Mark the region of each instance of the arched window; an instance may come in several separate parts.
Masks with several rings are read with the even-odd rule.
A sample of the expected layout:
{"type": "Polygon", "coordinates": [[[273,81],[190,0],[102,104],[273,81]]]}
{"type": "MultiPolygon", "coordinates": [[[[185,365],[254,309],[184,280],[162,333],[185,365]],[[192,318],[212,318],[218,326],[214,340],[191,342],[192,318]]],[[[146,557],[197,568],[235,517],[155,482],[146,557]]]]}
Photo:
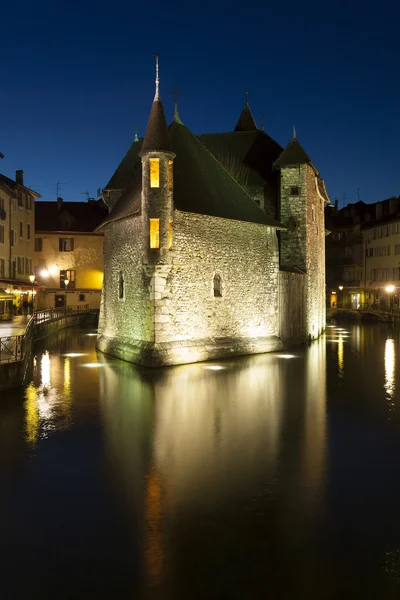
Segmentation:
{"type": "Polygon", "coordinates": [[[222,281],[221,277],[217,272],[214,276],[213,283],[213,287],[214,297],[222,297],[222,281]]]}
{"type": "Polygon", "coordinates": [[[119,299],[122,300],[125,298],[125,288],[124,275],[121,271],[119,274],[119,287],[118,291],[119,295],[119,299]]]}

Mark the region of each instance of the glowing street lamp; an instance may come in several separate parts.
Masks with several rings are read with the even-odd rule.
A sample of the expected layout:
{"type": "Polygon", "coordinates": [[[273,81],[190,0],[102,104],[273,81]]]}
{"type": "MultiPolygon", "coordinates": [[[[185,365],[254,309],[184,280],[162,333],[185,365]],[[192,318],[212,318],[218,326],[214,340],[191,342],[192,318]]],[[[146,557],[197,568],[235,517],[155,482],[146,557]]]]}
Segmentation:
{"type": "Polygon", "coordinates": [[[343,287],[344,286],[340,285],[338,287],[340,293],[339,295],[338,302],[338,306],[342,307],[343,303],[343,295],[342,290],[343,292],[343,287]],[[340,302],[339,304],[339,300],[340,298],[340,302]]]}
{"type": "Polygon", "coordinates": [[[35,276],[36,275],[32,274],[28,276],[31,283],[32,288],[31,289],[31,293],[32,309],[32,313],[33,315],[34,299],[34,284],[35,276]]]}
{"type": "Polygon", "coordinates": [[[69,279],[67,277],[64,281],[65,287],[65,306],[67,309],[67,288],[69,283],[69,279]]]}
{"type": "Polygon", "coordinates": [[[395,286],[391,284],[391,285],[386,286],[386,288],[385,289],[388,294],[389,302],[389,306],[390,312],[393,312],[393,305],[392,303],[393,293],[395,289],[395,286]]]}

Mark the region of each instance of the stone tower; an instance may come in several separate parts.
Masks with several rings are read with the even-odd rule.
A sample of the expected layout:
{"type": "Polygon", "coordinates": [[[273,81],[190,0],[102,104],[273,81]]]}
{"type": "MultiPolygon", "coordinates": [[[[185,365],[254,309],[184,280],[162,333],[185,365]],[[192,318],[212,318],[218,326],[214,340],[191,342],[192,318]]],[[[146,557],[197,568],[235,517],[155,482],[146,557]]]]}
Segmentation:
{"type": "Polygon", "coordinates": [[[316,339],[324,329],[325,325],[325,245],[324,204],[329,201],[323,181],[320,177],[318,171],[298,140],[295,131],[292,139],[273,165],[280,170],[280,189],[279,220],[288,229],[280,232],[280,269],[306,274],[305,297],[305,333],[309,339],[316,339]]]}

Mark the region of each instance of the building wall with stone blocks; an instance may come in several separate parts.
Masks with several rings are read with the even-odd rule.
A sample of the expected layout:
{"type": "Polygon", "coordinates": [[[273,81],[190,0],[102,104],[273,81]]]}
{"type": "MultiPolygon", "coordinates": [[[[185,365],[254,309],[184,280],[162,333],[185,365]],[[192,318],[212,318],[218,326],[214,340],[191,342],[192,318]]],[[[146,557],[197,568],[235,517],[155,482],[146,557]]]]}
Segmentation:
{"type": "Polygon", "coordinates": [[[308,334],[306,324],[306,308],[307,304],[306,299],[307,293],[308,277],[304,274],[285,271],[280,271],[279,276],[279,306],[280,328],[280,337],[285,346],[303,343],[307,340],[308,334]]]}
{"type": "Polygon", "coordinates": [[[275,336],[279,335],[278,308],[278,250],[276,232],[267,226],[174,211],[172,264],[160,302],[161,312],[156,310],[155,325],[157,342],[166,342],[177,340],[230,337],[234,338],[275,336]],[[213,285],[215,273],[221,277],[222,287],[222,297],[215,297],[213,285]]]}
{"type": "Polygon", "coordinates": [[[281,268],[290,270],[297,269],[307,275],[307,291],[305,299],[305,319],[307,334],[311,339],[318,337],[325,327],[325,237],[324,214],[324,201],[318,191],[316,172],[311,165],[306,164],[298,166],[281,168],[281,190],[280,221],[288,230],[280,232],[280,262],[281,268]],[[293,188],[297,188],[298,195],[293,195],[293,188]]]}
{"type": "Polygon", "coordinates": [[[149,342],[154,342],[153,306],[148,289],[148,280],[142,266],[143,243],[142,218],[138,217],[116,222],[107,226],[105,234],[104,249],[105,273],[99,325],[99,334],[109,337],[118,337],[149,342]],[[124,297],[119,299],[119,287],[121,273],[124,279],[124,297]]]}

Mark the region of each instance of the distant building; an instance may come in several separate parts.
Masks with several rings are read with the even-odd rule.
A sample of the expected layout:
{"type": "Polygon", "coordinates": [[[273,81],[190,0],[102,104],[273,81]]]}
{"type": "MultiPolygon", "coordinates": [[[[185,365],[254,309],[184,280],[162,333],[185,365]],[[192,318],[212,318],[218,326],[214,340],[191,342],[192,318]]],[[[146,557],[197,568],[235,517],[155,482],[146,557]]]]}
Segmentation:
{"type": "Polygon", "coordinates": [[[102,200],[90,200],[86,202],[65,202],[59,197],[57,201],[40,201],[35,204],[36,222],[34,245],[34,267],[35,277],[40,287],[36,304],[36,308],[48,308],[89,304],[93,308],[99,308],[103,276],[103,234],[94,231],[107,214],[107,210],[102,200]]]}
{"type": "Polygon", "coordinates": [[[247,101],[233,132],[195,136],[181,121],[176,107],[173,122],[167,127],[156,78],[156,93],[144,139],[135,140],[105,189],[103,196],[111,211],[100,228],[105,232],[105,274],[99,326],[98,347],[101,351],[131,362],[153,366],[201,361],[212,358],[278,350],[287,345],[317,338],[325,328],[325,298],[324,205],[328,200],[324,184],[316,168],[295,135],[285,149],[256,126],[247,101]]]}
{"type": "Polygon", "coordinates": [[[23,180],[23,170],[17,170],[15,180],[0,174],[0,288],[4,301],[0,300],[0,319],[10,316],[10,303],[5,301],[4,292],[9,298],[13,295],[13,312],[23,312],[32,301],[32,284],[29,278],[33,273],[33,267],[32,263],[34,244],[35,218],[34,203],[36,198],[40,198],[39,194],[24,185],[23,180]]]}

